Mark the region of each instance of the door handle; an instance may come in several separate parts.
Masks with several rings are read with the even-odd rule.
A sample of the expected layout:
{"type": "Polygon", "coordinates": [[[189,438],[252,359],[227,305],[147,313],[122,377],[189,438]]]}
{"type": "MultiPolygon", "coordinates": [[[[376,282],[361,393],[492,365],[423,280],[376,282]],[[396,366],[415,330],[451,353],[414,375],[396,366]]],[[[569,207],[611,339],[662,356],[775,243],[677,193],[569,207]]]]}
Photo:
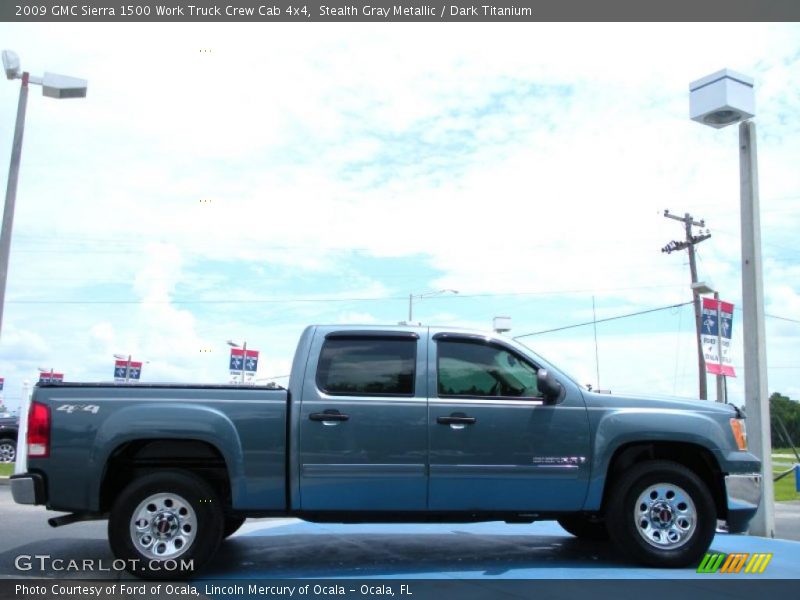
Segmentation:
{"type": "Polygon", "coordinates": [[[330,409],[320,413],[313,413],[309,414],[309,419],[313,421],[326,422],[336,422],[347,421],[350,415],[342,414],[337,410],[330,410],[330,409]]]}
{"type": "Polygon", "coordinates": [[[476,423],[476,418],[467,416],[455,415],[449,416],[443,416],[437,417],[437,423],[445,425],[471,425],[476,423]]]}

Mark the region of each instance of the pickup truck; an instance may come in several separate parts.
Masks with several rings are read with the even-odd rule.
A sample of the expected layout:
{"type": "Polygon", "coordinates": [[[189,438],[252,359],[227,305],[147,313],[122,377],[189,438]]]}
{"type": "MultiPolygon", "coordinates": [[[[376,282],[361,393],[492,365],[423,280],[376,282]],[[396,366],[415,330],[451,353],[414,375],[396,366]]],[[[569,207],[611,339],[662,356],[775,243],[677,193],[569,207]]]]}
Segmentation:
{"type": "Polygon", "coordinates": [[[39,384],[27,411],[17,469],[10,482],[15,501],[70,513],[49,520],[53,527],[87,519],[107,519],[111,550],[132,574],[146,578],[185,577],[209,564],[219,544],[249,517],[295,517],[313,522],[452,522],[557,520],[572,536],[596,540],[610,538],[630,559],[648,565],[672,568],[697,564],[709,547],[720,519],[732,533],[745,531],[760,502],[760,461],[747,451],[743,415],[733,406],[700,401],[626,397],[592,393],[524,345],[502,336],[475,331],[428,327],[310,326],[301,334],[287,389],[207,385],[39,384]]]}
{"type": "Polygon", "coordinates": [[[19,423],[19,418],[4,413],[0,415],[0,463],[11,463],[15,462],[19,423]]]}

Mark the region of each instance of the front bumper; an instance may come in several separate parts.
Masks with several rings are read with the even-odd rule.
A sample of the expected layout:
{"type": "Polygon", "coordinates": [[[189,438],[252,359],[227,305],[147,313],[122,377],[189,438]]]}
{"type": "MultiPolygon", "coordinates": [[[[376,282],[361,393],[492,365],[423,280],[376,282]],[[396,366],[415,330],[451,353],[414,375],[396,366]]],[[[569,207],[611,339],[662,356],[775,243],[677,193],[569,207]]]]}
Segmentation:
{"type": "Polygon", "coordinates": [[[761,499],[762,477],[760,473],[749,473],[745,474],[730,474],[725,477],[725,484],[727,500],[728,515],[727,520],[729,533],[740,533],[746,531],[750,521],[758,509],[761,499]]]}
{"type": "Polygon", "coordinates": [[[19,504],[23,504],[38,505],[46,503],[46,497],[44,480],[41,475],[34,473],[25,473],[10,476],[10,481],[12,496],[15,502],[19,504]]]}

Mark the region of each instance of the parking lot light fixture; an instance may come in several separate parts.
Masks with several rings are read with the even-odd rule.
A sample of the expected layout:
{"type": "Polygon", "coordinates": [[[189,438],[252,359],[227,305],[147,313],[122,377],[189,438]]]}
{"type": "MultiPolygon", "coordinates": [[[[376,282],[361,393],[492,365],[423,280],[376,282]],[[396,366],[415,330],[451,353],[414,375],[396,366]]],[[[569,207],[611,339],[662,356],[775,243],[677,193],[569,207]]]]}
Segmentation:
{"type": "Polygon", "coordinates": [[[2,332],[2,325],[13,222],[18,181],[29,84],[41,85],[44,96],[61,99],[86,97],[87,81],[82,79],[50,73],[46,73],[41,77],[31,76],[28,72],[21,69],[20,60],[17,54],[9,50],[4,50],[1,55],[5,74],[9,80],[20,79],[21,83],[12,148],[0,239],[0,336],[2,332]]]}
{"type": "Polygon", "coordinates": [[[747,418],[748,445],[761,462],[762,472],[762,500],[750,527],[751,534],[774,538],[774,492],[771,454],[770,417],[767,380],[766,345],[758,183],[756,132],[755,124],[751,119],[755,114],[754,79],[727,68],[690,83],[690,119],[717,129],[739,122],[740,196],[742,264],[742,294],[745,402],[747,418]]]}

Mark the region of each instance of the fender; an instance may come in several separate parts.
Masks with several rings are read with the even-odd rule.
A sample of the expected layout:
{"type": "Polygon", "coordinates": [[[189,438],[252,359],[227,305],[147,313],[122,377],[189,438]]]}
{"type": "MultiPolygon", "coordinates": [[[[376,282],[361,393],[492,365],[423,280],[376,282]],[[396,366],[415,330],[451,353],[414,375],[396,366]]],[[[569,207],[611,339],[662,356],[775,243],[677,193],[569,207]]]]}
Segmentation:
{"type": "Polygon", "coordinates": [[[189,439],[203,441],[213,446],[221,453],[227,468],[231,486],[232,501],[234,506],[247,494],[247,483],[243,471],[244,461],[240,438],[234,425],[225,414],[211,407],[166,401],[158,404],[157,412],[150,403],[125,407],[113,413],[101,424],[91,445],[88,468],[90,479],[87,502],[91,510],[99,510],[100,488],[108,461],[113,451],[127,442],[144,439],[189,439]]]}
{"type": "Polygon", "coordinates": [[[719,464],[723,463],[726,444],[725,433],[714,419],[700,412],[690,413],[686,411],[660,408],[625,408],[611,410],[600,418],[596,428],[593,446],[594,462],[584,509],[588,511],[600,510],[604,490],[611,460],[617,450],[624,445],[637,442],[680,442],[694,444],[707,449],[713,454],[719,464]]]}

